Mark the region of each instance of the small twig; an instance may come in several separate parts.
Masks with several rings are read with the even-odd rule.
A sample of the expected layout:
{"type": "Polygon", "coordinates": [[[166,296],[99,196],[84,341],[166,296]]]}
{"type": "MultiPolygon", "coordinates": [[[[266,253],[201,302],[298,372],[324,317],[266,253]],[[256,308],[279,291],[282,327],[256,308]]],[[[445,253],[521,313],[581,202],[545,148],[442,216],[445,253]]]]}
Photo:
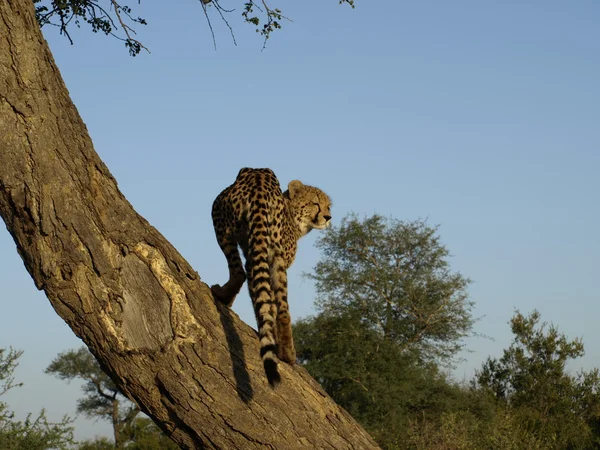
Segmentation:
{"type": "Polygon", "coordinates": [[[348,379],[356,383],[363,389],[367,392],[369,392],[368,388],[359,380],[349,376],[345,376],[344,378],[348,379]]]}
{"type": "Polygon", "coordinates": [[[213,0],[213,2],[220,16],[227,26],[229,28],[231,36],[235,46],[237,46],[237,44],[233,30],[233,29],[229,23],[225,18],[223,14],[223,12],[231,12],[234,10],[228,11],[230,10],[226,10],[220,6],[218,0],[213,0]]]}
{"type": "Polygon", "coordinates": [[[227,13],[231,13],[235,11],[235,9],[228,10],[224,8],[221,6],[219,1],[217,0],[209,0],[212,1],[215,5],[216,7],[222,11],[227,13]]]}
{"type": "MultiPolygon", "coordinates": [[[[273,20],[273,16],[274,17],[279,20],[284,19],[292,22],[290,19],[282,15],[280,9],[271,10],[268,6],[265,0],[261,0],[267,14],[267,24],[263,25],[263,29],[261,32],[265,37],[261,51],[263,51],[266,47],[266,42],[274,28],[277,29],[282,28],[278,21],[273,20]]],[[[257,7],[259,10],[261,9],[257,7]]]]}
{"type": "MultiPolygon", "coordinates": [[[[137,47],[145,49],[149,53],[150,53],[149,49],[143,45],[140,41],[131,37],[129,30],[135,34],[135,30],[125,24],[121,17],[120,12],[121,6],[114,0],[110,0],[113,7],[118,20],[121,26],[127,37],[127,42],[130,43],[134,43],[137,47]]],[[[130,47],[130,53],[132,51],[130,47]]]]}
{"type": "Polygon", "coordinates": [[[206,0],[200,0],[204,14],[206,18],[212,37],[214,47],[215,51],[217,50],[216,41],[214,31],[209,17],[207,11],[207,6],[206,6],[209,2],[204,1],[206,0]]]}
{"type": "Polygon", "coordinates": [[[65,19],[64,20],[64,15],[59,13],[60,21],[61,22],[60,29],[61,34],[63,34],[67,37],[70,42],[71,45],[73,45],[73,41],[70,36],[66,28],[65,19]]]}
{"type": "Polygon", "coordinates": [[[255,1],[251,1],[248,3],[252,3],[253,7],[256,7],[262,14],[263,10],[255,3],[253,2],[255,1]]]}
{"type": "Polygon", "coordinates": [[[101,11],[103,15],[102,18],[104,18],[108,19],[112,27],[113,28],[117,28],[117,27],[114,21],[108,12],[102,7],[97,3],[93,2],[90,2],[91,7],[88,7],[88,11],[93,18],[95,19],[97,16],[95,11],[95,7],[96,8],[101,11]]]}

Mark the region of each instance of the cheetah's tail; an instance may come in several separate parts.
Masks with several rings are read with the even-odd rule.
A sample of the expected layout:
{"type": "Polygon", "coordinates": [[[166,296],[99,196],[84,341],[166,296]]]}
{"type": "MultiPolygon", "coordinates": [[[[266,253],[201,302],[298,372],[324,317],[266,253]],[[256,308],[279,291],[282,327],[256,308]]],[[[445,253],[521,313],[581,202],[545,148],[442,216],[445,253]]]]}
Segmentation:
{"type": "Polygon", "coordinates": [[[250,219],[249,240],[249,258],[247,265],[248,284],[258,327],[260,346],[260,355],[262,359],[266,375],[270,385],[275,387],[281,380],[277,367],[277,351],[275,333],[275,325],[277,314],[277,306],[274,301],[274,297],[271,285],[271,270],[269,262],[268,249],[270,242],[268,231],[268,220],[264,216],[256,215],[250,219]]]}
{"type": "Polygon", "coordinates": [[[277,386],[281,382],[281,377],[278,371],[277,363],[273,357],[268,358],[263,358],[263,362],[264,368],[269,384],[273,387],[277,386]]]}

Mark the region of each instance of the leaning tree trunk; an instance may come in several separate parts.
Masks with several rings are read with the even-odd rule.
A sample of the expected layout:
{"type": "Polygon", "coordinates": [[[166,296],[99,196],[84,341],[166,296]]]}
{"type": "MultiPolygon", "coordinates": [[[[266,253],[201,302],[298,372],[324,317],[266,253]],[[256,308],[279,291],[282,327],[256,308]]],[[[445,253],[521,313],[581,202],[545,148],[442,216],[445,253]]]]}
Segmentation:
{"type": "Polygon", "coordinates": [[[0,213],[37,288],[44,290],[55,310],[87,345],[122,390],[183,448],[251,449],[256,448],[289,449],[295,448],[358,449],[378,447],[362,428],[327,396],[318,384],[300,367],[281,366],[282,382],[275,390],[269,387],[262,369],[255,332],[227,309],[214,303],[207,285],[162,235],[137,214],[120,192],[115,181],[94,150],[86,129],[72,102],[34,16],[33,0],[0,0],[0,213]]]}

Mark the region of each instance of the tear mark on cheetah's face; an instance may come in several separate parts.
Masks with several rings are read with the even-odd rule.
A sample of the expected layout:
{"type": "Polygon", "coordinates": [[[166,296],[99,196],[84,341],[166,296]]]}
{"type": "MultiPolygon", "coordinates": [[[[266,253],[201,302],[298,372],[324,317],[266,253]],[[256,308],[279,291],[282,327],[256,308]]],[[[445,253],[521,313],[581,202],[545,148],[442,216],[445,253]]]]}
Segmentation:
{"type": "Polygon", "coordinates": [[[331,216],[331,201],[327,195],[320,189],[305,185],[300,180],[293,180],[288,185],[288,190],[282,195],[289,199],[290,208],[294,213],[294,220],[300,229],[301,235],[305,235],[314,228],[319,229],[325,229],[330,226],[331,216]]]}

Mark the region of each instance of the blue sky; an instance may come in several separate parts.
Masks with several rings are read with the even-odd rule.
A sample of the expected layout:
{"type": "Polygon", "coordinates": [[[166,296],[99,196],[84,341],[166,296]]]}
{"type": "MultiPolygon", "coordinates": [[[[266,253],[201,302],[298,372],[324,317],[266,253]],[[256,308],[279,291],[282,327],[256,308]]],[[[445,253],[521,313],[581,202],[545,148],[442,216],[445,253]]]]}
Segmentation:
{"type": "MultiPolygon", "coordinates": [[[[600,210],[600,6],[596,1],[412,2],[356,0],[355,11],[332,0],[310,0],[278,5],[294,21],[272,36],[264,52],[259,35],[232,14],[238,46],[233,46],[227,30],[215,17],[216,52],[198,2],[180,2],[176,8],[147,1],[134,8],[150,25],[137,28],[139,37],[152,53],[130,58],[121,43],[84,30],[73,30],[73,47],[53,29],[44,30],[58,66],[98,151],[131,203],[178,248],[208,284],[221,283],[227,278],[227,264],[215,241],[209,212],[214,198],[244,166],[273,168],[283,185],[295,178],[320,187],[333,197],[333,225],[349,212],[367,215],[377,213],[404,220],[427,218],[431,225],[439,224],[441,238],[452,254],[451,266],[473,280],[470,292],[479,321],[473,330],[494,339],[467,339],[466,361],[458,366],[455,377],[469,379],[487,356],[498,356],[511,340],[508,323],[516,308],[526,313],[536,308],[570,337],[583,337],[587,355],[572,369],[600,367],[600,295],[597,290],[600,210]]],[[[68,385],[42,373],[58,352],[82,345],[30,280],[7,232],[0,232],[0,276],[5,308],[0,344],[25,350],[16,377],[26,385],[5,398],[20,415],[46,407],[50,419],[73,413],[80,392],[76,383],[68,385]]],[[[296,262],[290,270],[290,301],[293,318],[313,313],[314,287],[300,275],[311,270],[321,256],[314,247],[317,231],[302,239],[296,262]]],[[[107,424],[77,419],[77,438],[111,433],[107,424]]],[[[255,326],[249,300],[244,290],[233,307],[247,323],[255,326]]]]}

